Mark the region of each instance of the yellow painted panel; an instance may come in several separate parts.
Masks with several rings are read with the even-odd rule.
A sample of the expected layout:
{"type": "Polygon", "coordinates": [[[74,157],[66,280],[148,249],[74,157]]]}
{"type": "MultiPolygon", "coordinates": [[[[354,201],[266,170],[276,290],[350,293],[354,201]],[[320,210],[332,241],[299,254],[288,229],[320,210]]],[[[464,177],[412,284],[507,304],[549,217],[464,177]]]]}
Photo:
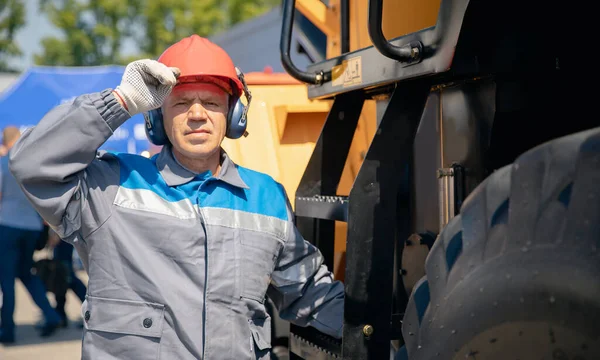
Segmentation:
{"type": "Polygon", "coordinates": [[[319,0],[296,0],[295,8],[299,11],[311,22],[327,36],[334,36],[339,35],[340,29],[340,23],[338,14],[331,7],[327,7],[324,3],[319,0]]]}
{"type": "Polygon", "coordinates": [[[284,186],[293,205],[296,190],[327,116],[327,112],[323,112],[323,106],[316,103],[315,112],[308,112],[300,106],[314,105],[313,101],[308,100],[305,85],[279,85],[249,85],[253,97],[252,102],[248,115],[248,137],[235,140],[225,139],[223,143],[223,147],[235,162],[241,165],[270,175],[284,186]],[[279,129],[276,114],[276,108],[289,107],[292,112],[295,107],[304,111],[297,113],[291,112],[287,114],[286,125],[283,129],[279,129]]]}
{"type": "Polygon", "coordinates": [[[391,39],[414,32],[430,27],[435,26],[437,19],[441,0],[419,0],[387,1],[383,0],[383,32],[387,39],[391,39]]]}
{"type": "MultiPolygon", "coordinates": [[[[383,0],[382,26],[384,35],[389,40],[403,35],[421,30],[435,25],[437,20],[441,0],[383,0]]],[[[350,50],[352,51],[370,46],[372,45],[368,31],[368,0],[350,0],[350,50]]]]}

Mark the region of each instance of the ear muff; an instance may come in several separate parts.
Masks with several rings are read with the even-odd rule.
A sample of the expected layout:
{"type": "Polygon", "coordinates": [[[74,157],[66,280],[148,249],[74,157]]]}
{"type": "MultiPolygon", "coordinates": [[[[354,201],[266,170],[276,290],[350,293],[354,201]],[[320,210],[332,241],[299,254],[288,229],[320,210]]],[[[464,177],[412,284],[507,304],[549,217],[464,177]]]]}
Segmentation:
{"type": "Polygon", "coordinates": [[[145,125],[145,129],[147,137],[151,143],[155,145],[160,146],[164,145],[168,143],[168,138],[166,134],[164,129],[162,112],[161,107],[144,113],[145,125]]]}
{"type": "Polygon", "coordinates": [[[228,123],[226,133],[226,137],[232,139],[238,139],[243,135],[247,135],[246,129],[247,125],[247,121],[246,116],[247,112],[247,108],[239,98],[235,103],[235,104],[230,110],[228,116],[228,123]]]}
{"type": "Polygon", "coordinates": [[[244,96],[246,97],[247,103],[245,106],[239,97],[235,101],[228,114],[228,118],[226,136],[231,139],[237,139],[243,136],[247,136],[248,134],[246,130],[247,124],[247,115],[250,105],[252,97],[245,81],[243,72],[238,68],[236,67],[236,72],[239,79],[242,83],[244,96]]]}

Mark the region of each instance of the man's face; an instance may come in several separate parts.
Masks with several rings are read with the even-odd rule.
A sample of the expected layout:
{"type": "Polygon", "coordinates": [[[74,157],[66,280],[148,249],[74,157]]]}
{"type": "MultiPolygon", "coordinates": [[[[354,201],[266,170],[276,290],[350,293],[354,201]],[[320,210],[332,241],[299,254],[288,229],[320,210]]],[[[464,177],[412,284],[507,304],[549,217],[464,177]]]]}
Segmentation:
{"type": "Polygon", "coordinates": [[[220,145],[225,136],[226,130],[226,121],[229,105],[229,95],[222,89],[214,84],[206,83],[191,83],[176,86],[165,101],[162,107],[165,131],[175,151],[189,159],[206,160],[220,150],[220,145]]]}

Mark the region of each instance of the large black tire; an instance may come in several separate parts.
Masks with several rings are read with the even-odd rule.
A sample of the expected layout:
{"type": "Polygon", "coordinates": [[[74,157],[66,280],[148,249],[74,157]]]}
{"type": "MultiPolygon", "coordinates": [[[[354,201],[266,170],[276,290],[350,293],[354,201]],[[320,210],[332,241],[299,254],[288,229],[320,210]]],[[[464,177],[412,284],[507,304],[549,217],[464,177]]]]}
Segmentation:
{"type": "Polygon", "coordinates": [[[404,318],[402,331],[410,360],[430,359],[541,360],[600,359],[600,127],[548,142],[523,154],[512,164],[496,171],[469,195],[459,214],[442,231],[426,260],[426,276],[414,287],[404,318]]]}

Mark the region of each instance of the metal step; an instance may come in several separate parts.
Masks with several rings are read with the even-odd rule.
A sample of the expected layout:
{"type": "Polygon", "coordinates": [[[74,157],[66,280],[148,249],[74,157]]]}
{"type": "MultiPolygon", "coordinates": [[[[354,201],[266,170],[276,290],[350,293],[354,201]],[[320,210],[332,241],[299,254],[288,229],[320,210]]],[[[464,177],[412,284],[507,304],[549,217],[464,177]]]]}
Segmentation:
{"type": "Polygon", "coordinates": [[[296,197],[295,210],[295,215],[304,217],[330,220],[334,220],[346,222],[348,217],[348,197],[344,196],[328,196],[316,195],[312,197],[296,197]]]}
{"type": "Polygon", "coordinates": [[[315,329],[310,327],[306,328],[292,325],[290,329],[290,352],[302,359],[321,360],[330,360],[341,359],[341,341],[332,337],[322,333],[315,329]]]}

